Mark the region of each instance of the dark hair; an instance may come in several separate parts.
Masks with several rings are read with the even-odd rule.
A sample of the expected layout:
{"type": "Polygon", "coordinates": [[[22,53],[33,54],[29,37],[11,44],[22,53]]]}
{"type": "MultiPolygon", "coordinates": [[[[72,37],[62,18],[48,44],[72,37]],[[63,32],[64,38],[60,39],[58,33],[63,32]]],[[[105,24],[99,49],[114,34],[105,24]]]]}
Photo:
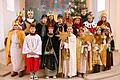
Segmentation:
{"type": "Polygon", "coordinates": [[[45,16],[47,19],[47,15],[45,14],[43,14],[41,18],[42,20],[45,16]]]}
{"type": "Polygon", "coordinates": [[[58,14],[57,18],[59,19],[62,18],[63,20],[63,18],[62,14],[58,14]]]}
{"type": "Polygon", "coordinates": [[[88,10],[86,9],[88,8],[85,7],[81,8],[81,10],[88,10]]]}
{"type": "Polygon", "coordinates": [[[35,27],[35,24],[31,24],[30,27],[31,29],[31,27],[35,27]]]}

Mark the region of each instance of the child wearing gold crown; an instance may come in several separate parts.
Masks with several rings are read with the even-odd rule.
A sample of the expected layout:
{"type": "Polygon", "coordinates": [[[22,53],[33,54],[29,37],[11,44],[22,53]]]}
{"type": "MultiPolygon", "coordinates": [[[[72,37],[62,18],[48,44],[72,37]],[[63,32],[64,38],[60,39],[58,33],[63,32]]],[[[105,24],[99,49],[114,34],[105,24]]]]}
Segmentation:
{"type": "Polygon", "coordinates": [[[68,26],[67,29],[67,34],[66,35],[68,36],[63,35],[66,37],[63,41],[61,38],[61,41],[60,46],[61,52],[59,56],[59,73],[60,73],[64,74],[64,78],[68,78],[69,76],[69,78],[73,77],[77,75],[77,71],[76,67],[77,69],[76,64],[76,37],[73,33],[73,29],[72,26],[68,26]]]}
{"type": "Polygon", "coordinates": [[[22,12],[18,12],[17,15],[16,21],[18,21],[19,25],[19,27],[20,25],[23,30],[23,13],[22,12]]]}
{"type": "Polygon", "coordinates": [[[90,72],[92,69],[92,43],[94,39],[94,37],[90,31],[85,27],[83,26],[82,30],[79,30],[82,32],[79,33],[79,37],[81,38],[78,38],[79,42],[78,44],[77,42],[78,47],[80,47],[80,49],[77,48],[77,53],[79,50],[80,55],[79,53],[80,57],[80,59],[77,55],[78,59],[78,62],[80,63],[77,63],[81,65],[77,67],[80,67],[78,68],[79,70],[78,71],[81,75],[78,76],[85,77],[85,75],[87,72],[88,70],[90,72]]]}
{"type": "Polygon", "coordinates": [[[12,71],[11,77],[13,77],[19,74],[19,77],[22,77],[23,76],[24,66],[24,61],[22,57],[22,51],[23,43],[25,35],[21,28],[20,27],[17,21],[14,21],[13,24],[12,30],[9,31],[8,36],[7,42],[6,45],[6,60],[7,58],[6,62],[7,60],[7,65],[11,63],[12,65],[12,70],[13,72],[12,71]]]}
{"type": "Polygon", "coordinates": [[[108,28],[112,34],[111,26],[109,22],[107,20],[107,12],[106,11],[102,11],[101,14],[100,19],[97,24],[98,27],[96,28],[100,28],[99,27],[103,29],[108,28]]]}
{"type": "Polygon", "coordinates": [[[54,17],[54,13],[51,11],[49,11],[47,15],[48,16],[47,25],[54,28],[54,24],[56,23],[54,17]]]}
{"type": "Polygon", "coordinates": [[[79,15],[75,15],[77,16],[73,17],[73,25],[75,29],[74,32],[76,36],[78,31],[79,33],[79,29],[82,28],[82,20],[80,16],[79,15]]]}
{"type": "Polygon", "coordinates": [[[33,24],[36,26],[36,20],[34,18],[34,12],[31,10],[30,9],[27,13],[27,17],[24,22],[24,26],[23,29],[26,35],[28,35],[30,32],[30,25],[33,24]]]}
{"type": "Polygon", "coordinates": [[[90,32],[94,34],[95,33],[95,29],[97,25],[95,21],[94,20],[94,16],[92,14],[88,14],[87,19],[88,20],[83,23],[85,26],[86,27],[88,28],[90,32]]]}

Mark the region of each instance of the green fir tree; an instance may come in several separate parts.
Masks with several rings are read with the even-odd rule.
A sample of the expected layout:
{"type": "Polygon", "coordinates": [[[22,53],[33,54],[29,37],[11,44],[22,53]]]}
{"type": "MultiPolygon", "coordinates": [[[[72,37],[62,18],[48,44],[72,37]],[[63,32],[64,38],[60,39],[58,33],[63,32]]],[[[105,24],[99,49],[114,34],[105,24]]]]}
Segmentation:
{"type": "Polygon", "coordinates": [[[86,7],[86,0],[71,0],[69,3],[69,8],[72,16],[79,15],[80,15],[81,11],[81,9],[86,7]]]}

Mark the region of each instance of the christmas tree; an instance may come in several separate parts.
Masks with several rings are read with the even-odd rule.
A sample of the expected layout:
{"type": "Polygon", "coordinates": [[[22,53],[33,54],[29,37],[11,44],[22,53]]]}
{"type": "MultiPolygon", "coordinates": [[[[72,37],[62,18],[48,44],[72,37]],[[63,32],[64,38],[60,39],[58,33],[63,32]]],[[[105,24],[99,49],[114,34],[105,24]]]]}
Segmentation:
{"type": "Polygon", "coordinates": [[[80,15],[81,11],[81,9],[86,7],[86,0],[71,0],[69,3],[69,11],[71,12],[71,16],[80,15]]]}

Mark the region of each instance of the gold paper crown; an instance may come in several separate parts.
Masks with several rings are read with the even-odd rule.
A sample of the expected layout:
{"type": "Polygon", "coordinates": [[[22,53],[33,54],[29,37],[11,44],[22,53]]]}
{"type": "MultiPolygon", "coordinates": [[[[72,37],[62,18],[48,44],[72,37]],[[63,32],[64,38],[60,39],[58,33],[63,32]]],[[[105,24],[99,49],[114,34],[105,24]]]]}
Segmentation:
{"type": "Polygon", "coordinates": [[[69,13],[70,15],[70,11],[69,10],[65,10],[64,13],[69,13]]]}
{"type": "Polygon", "coordinates": [[[16,20],[12,22],[13,27],[14,26],[18,26],[19,25],[18,20],[17,22],[16,20]]]}
{"type": "Polygon", "coordinates": [[[74,16],[73,19],[77,19],[77,18],[81,19],[81,17],[79,16],[74,16]]]}
{"type": "Polygon", "coordinates": [[[104,17],[102,16],[107,17],[107,12],[105,11],[101,11],[101,16],[99,17],[104,17]]]}
{"type": "Polygon", "coordinates": [[[21,12],[17,12],[17,16],[23,17],[23,13],[21,12]]]}
{"type": "Polygon", "coordinates": [[[53,15],[55,14],[51,11],[49,11],[47,15],[48,16],[53,15]]]}
{"type": "Polygon", "coordinates": [[[31,10],[27,11],[27,14],[33,14],[35,13],[31,10]]]}

